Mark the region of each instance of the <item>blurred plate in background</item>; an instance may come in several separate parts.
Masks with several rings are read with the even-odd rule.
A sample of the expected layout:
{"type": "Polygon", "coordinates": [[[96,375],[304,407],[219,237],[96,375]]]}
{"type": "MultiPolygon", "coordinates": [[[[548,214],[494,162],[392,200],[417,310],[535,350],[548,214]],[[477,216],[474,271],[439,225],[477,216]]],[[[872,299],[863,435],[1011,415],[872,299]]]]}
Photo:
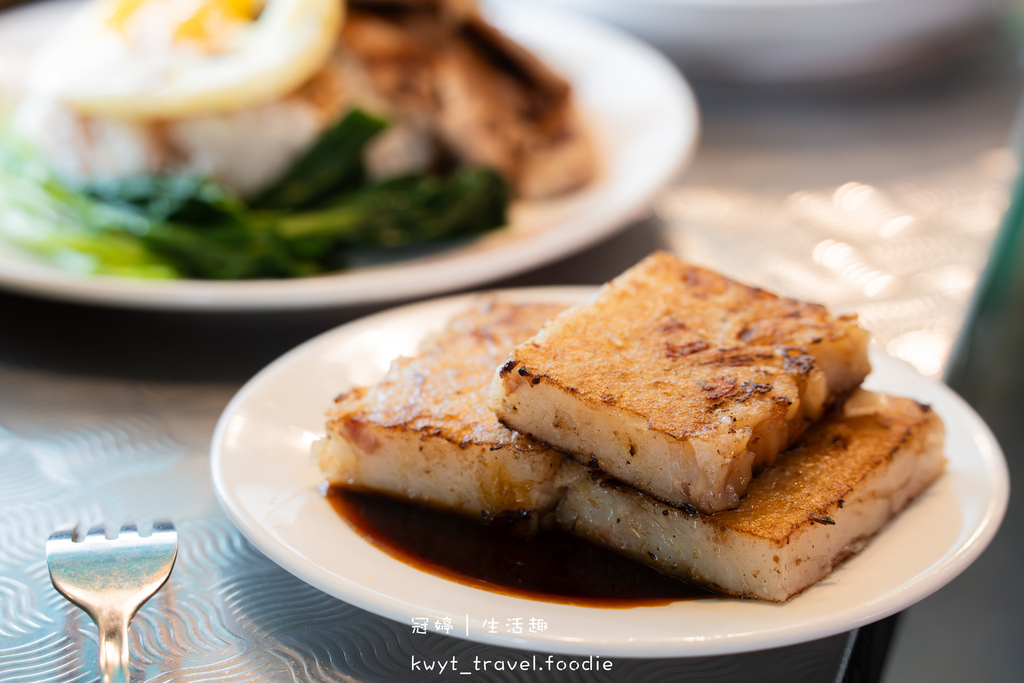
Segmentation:
{"type": "Polygon", "coordinates": [[[690,76],[757,82],[800,82],[865,75],[931,59],[952,48],[993,15],[998,0],[547,0],[549,4],[575,9],[610,21],[649,41],[679,63],[690,76]]]}
{"type": "MultiPolygon", "coordinates": [[[[597,180],[581,191],[551,200],[517,202],[512,206],[509,226],[462,245],[409,252],[333,274],[299,279],[234,281],[147,280],[69,273],[0,245],[0,287],[53,298],[135,308],[191,310],[268,310],[362,304],[410,299],[470,287],[528,270],[574,253],[612,234],[648,211],[655,194],[682,171],[694,149],[698,131],[698,112],[691,90],[676,68],[655,50],[627,34],[584,17],[529,3],[509,1],[487,3],[484,9],[493,22],[568,79],[595,138],[602,164],[597,180]]],[[[0,13],[0,63],[11,54],[9,39],[53,26],[61,10],[75,5],[64,0],[57,3],[42,2],[0,13]]]]}

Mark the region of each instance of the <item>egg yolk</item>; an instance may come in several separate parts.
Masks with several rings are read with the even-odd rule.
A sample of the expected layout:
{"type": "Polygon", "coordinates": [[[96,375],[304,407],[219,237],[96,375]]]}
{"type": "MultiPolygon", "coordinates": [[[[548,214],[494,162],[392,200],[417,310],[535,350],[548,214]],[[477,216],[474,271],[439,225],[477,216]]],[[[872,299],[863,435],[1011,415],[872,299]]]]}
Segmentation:
{"type": "Polygon", "coordinates": [[[132,42],[150,45],[192,43],[209,52],[218,52],[228,49],[231,39],[239,29],[252,22],[256,17],[260,8],[255,0],[114,0],[107,21],[108,26],[132,42]]]}

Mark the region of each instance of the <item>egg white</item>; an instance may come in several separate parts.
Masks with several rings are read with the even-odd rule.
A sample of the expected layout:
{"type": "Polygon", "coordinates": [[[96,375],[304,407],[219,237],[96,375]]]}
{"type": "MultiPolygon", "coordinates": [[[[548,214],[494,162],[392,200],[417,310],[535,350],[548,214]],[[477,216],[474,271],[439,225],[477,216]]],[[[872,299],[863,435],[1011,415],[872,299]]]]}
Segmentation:
{"type": "Polygon", "coordinates": [[[130,121],[165,120],[219,114],[248,109],[278,100],[299,87],[323,66],[333,50],[344,16],[344,0],[269,0],[258,19],[239,31],[228,50],[212,55],[188,46],[163,46],[156,49],[141,49],[109,26],[110,0],[100,0],[86,6],[36,53],[27,78],[27,87],[34,96],[50,99],[82,114],[130,121]]]}

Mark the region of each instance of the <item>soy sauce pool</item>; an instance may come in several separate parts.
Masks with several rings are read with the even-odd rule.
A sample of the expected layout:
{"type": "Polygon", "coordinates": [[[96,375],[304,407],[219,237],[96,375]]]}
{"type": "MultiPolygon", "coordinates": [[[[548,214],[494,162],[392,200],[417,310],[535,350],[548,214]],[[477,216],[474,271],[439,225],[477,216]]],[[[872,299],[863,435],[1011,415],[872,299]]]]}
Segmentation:
{"type": "Polygon", "coordinates": [[[330,488],[326,495],[334,509],[364,538],[402,562],[443,578],[498,593],[541,601],[592,607],[617,608],[666,605],[676,601],[721,597],[660,573],[640,563],[559,532],[544,532],[531,539],[521,538],[499,524],[483,524],[380,496],[330,488]]]}

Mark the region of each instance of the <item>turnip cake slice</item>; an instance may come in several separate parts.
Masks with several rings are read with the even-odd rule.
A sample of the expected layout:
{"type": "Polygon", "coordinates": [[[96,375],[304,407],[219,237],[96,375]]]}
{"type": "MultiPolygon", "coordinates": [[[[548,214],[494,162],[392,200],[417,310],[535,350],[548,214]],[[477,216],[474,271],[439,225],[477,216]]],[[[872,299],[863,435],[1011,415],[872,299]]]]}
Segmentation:
{"type": "Polygon", "coordinates": [[[505,424],[674,506],[689,505],[708,513],[736,507],[755,472],[772,463],[834,399],[858,386],[869,370],[866,334],[851,316],[832,317],[822,306],[784,298],[687,264],[666,253],[654,254],[601,288],[593,298],[561,313],[532,338],[516,346],[493,378],[490,406],[505,424]]]}
{"type": "Polygon", "coordinates": [[[563,469],[569,487],[556,512],[557,524],[563,529],[674,575],[731,595],[782,602],[819,581],[844,559],[859,551],[876,532],[940,475],[944,467],[942,422],[929,408],[909,399],[889,397],[859,390],[843,405],[809,428],[799,446],[781,456],[776,464],[755,478],[737,509],[710,515],[670,507],[599,472],[577,465],[573,473],[563,469]]]}
{"type": "Polygon", "coordinates": [[[313,447],[322,472],[333,486],[376,492],[481,519],[502,517],[536,522],[540,514],[552,510],[560,493],[554,474],[566,457],[502,427],[485,403],[493,370],[507,357],[508,350],[540,329],[544,322],[565,307],[557,304],[520,304],[497,300],[481,300],[464,314],[454,319],[443,332],[425,341],[418,356],[394,360],[386,378],[375,386],[355,388],[339,397],[328,414],[327,435],[313,447]]]}

